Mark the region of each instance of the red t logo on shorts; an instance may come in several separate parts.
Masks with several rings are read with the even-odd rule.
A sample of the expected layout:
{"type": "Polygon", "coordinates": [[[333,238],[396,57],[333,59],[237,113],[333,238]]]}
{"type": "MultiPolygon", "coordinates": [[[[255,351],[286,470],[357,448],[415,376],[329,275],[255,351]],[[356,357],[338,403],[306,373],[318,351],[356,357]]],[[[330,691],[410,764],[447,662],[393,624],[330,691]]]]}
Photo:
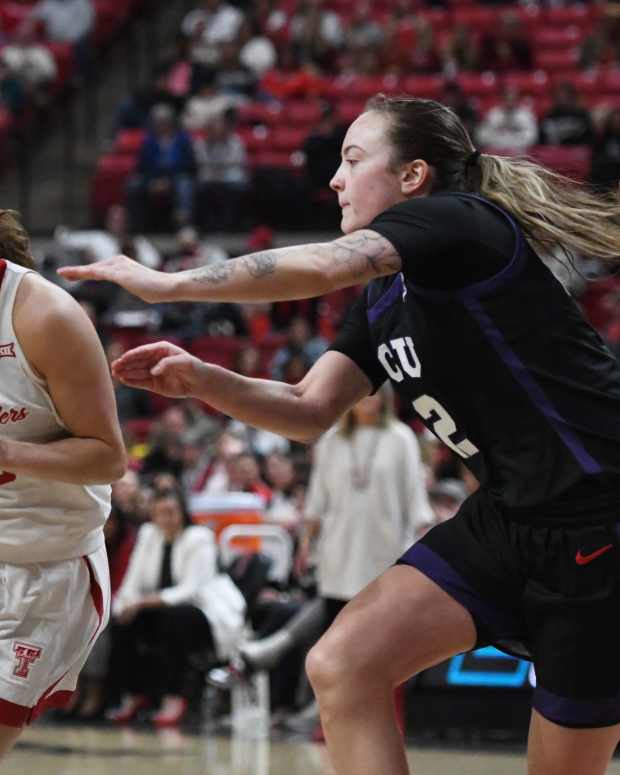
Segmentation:
{"type": "Polygon", "coordinates": [[[28,677],[31,664],[41,657],[42,648],[19,642],[13,643],[13,650],[16,656],[17,663],[13,671],[14,675],[21,678],[26,678],[28,677]]]}

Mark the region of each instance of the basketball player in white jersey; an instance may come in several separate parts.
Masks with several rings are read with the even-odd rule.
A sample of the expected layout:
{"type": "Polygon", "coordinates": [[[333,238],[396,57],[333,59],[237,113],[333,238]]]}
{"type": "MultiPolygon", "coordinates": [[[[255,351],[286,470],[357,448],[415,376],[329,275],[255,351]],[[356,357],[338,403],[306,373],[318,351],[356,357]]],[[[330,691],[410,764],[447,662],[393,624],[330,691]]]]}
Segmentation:
{"type": "Polygon", "coordinates": [[[107,621],[109,610],[109,580],[102,530],[110,507],[110,483],[124,475],[126,460],[106,359],[93,326],[74,298],[34,273],[28,238],[13,212],[0,209],[0,757],[10,749],[23,727],[47,707],[65,704],[75,687],[77,676],[95,640],[107,621]]]}

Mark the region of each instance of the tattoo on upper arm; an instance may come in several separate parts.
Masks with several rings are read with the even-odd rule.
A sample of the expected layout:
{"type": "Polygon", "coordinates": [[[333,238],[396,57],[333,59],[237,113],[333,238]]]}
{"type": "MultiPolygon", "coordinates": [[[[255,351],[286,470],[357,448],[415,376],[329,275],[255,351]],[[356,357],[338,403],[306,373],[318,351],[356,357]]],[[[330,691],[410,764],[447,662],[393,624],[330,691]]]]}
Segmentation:
{"type": "Polygon", "coordinates": [[[393,274],[401,270],[401,259],[389,241],[380,235],[368,230],[360,230],[337,240],[330,245],[330,250],[335,263],[348,267],[351,277],[357,279],[368,275],[369,270],[377,277],[393,274]]]}
{"type": "Polygon", "coordinates": [[[211,266],[198,268],[192,273],[192,278],[195,282],[217,284],[224,282],[230,278],[233,272],[233,266],[226,262],[211,266]]]}
{"type": "Polygon", "coordinates": [[[249,274],[254,278],[260,278],[275,272],[277,262],[277,258],[274,252],[268,250],[246,256],[242,260],[249,274]]]}

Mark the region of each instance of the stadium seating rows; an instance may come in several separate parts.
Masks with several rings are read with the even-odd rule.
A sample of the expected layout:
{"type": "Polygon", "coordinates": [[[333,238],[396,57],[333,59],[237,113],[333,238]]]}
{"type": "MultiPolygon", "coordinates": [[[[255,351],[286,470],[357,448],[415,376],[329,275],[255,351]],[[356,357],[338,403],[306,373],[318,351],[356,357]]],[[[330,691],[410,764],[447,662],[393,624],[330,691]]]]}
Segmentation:
{"type": "MultiPolygon", "coordinates": [[[[102,47],[127,20],[147,0],[93,0],[95,6],[96,16],[92,42],[95,47],[102,47]]],[[[52,88],[53,92],[60,92],[71,77],[74,66],[72,46],[68,44],[42,40],[54,57],[58,72],[56,80],[52,88]]],[[[36,0],[28,0],[24,2],[0,2],[0,30],[10,37],[29,15],[36,4],[36,0]]],[[[7,146],[7,139],[13,123],[10,113],[4,108],[0,108],[0,164],[3,162],[7,146]]]]}

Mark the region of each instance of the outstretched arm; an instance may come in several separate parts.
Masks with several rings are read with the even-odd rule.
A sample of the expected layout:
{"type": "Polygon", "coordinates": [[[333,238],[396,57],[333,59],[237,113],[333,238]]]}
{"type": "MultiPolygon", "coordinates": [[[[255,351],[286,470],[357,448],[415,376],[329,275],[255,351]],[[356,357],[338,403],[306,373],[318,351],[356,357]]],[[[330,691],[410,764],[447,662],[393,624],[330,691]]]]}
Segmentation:
{"type": "Polygon", "coordinates": [[[203,267],[172,274],[150,270],[122,255],[86,266],[64,267],[57,271],[68,280],[105,280],[117,283],[147,302],[180,301],[217,301],[242,302],[279,301],[315,297],[342,288],[365,283],[375,278],[397,273],[401,268],[401,259],[390,242],[373,230],[363,229],[327,243],[318,243],[274,249],[250,254],[213,266],[203,267]]]}
{"type": "Polygon", "coordinates": [[[151,390],[168,396],[197,398],[226,414],[253,426],[269,430],[300,442],[311,442],[327,429],[349,408],[373,389],[369,379],[351,359],[339,352],[329,351],[320,358],[297,385],[268,380],[248,378],[218,366],[203,362],[167,341],[140,347],[126,353],[113,364],[113,375],[126,385],[151,390]]]}

